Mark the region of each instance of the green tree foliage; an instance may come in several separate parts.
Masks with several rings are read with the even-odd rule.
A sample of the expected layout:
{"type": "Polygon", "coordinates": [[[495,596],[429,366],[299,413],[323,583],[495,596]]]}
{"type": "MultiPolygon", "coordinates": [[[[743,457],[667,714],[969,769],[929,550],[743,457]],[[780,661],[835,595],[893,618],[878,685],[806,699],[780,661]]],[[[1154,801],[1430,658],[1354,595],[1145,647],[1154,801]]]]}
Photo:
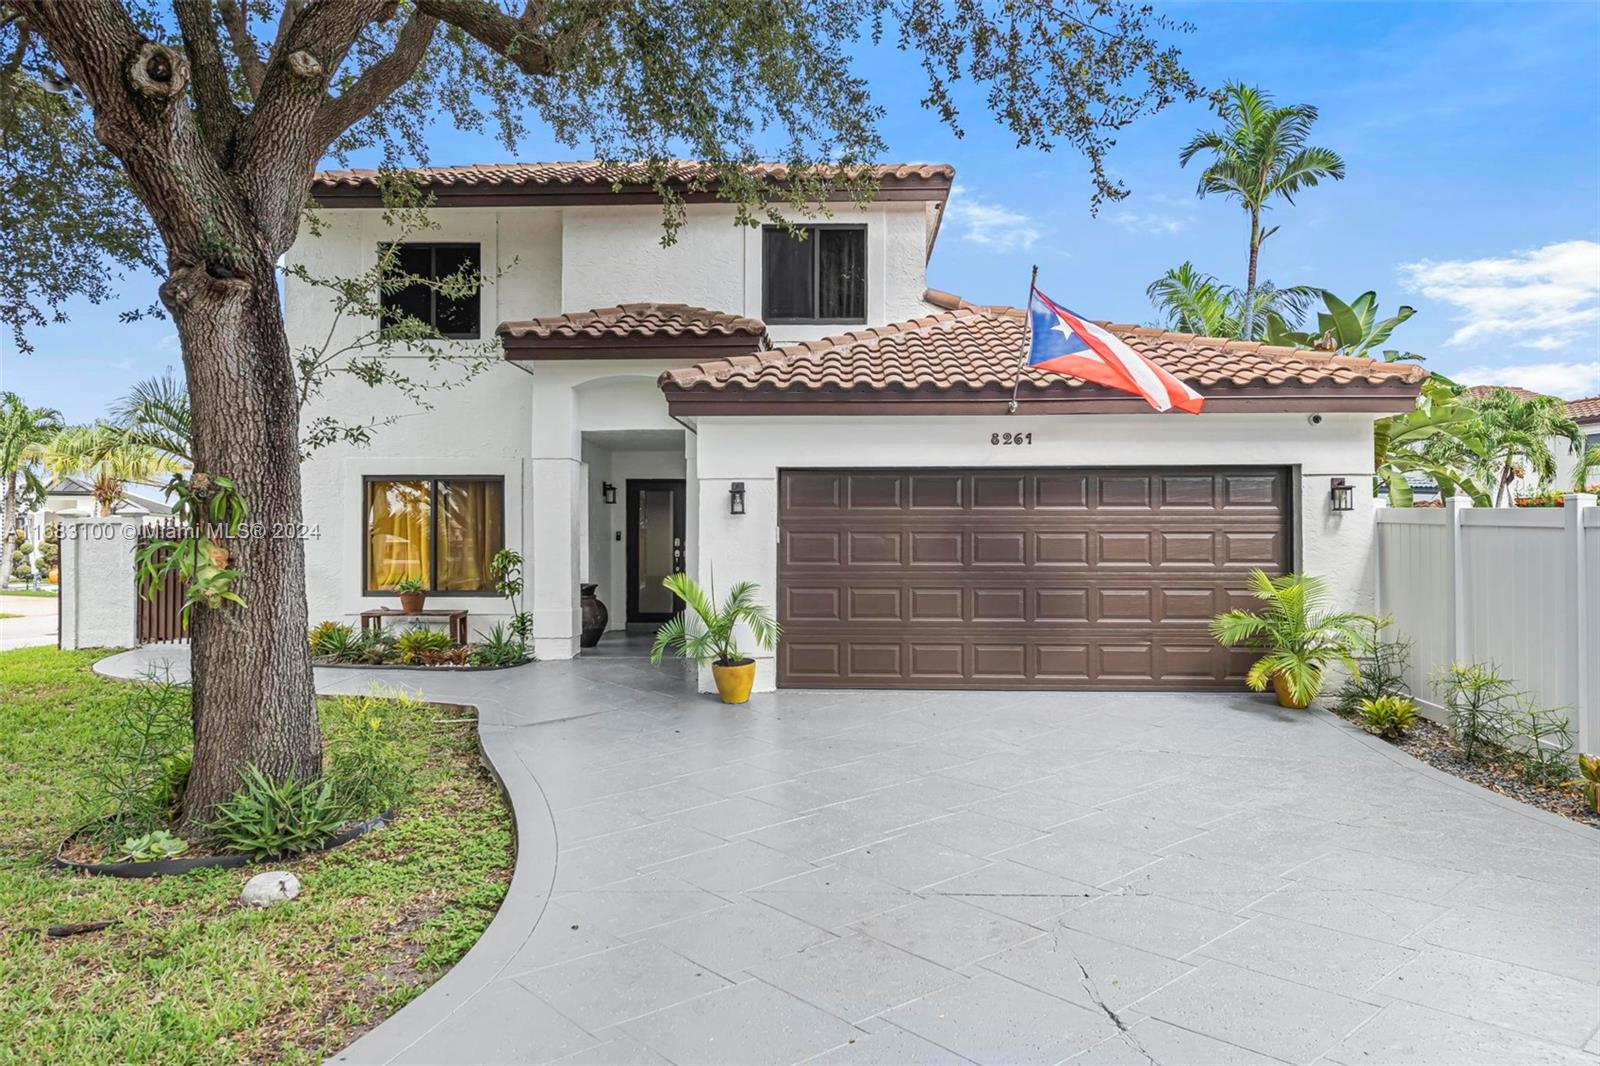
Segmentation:
{"type": "MultiPolygon", "coordinates": [[[[1377,299],[1375,291],[1369,290],[1347,304],[1329,291],[1318,290],[1326,309],[1318,313],[1316,333],[1296,331],[1276,313],[1268,312],[1265,336],[1269,343],[1354,357],[1374,358],[1373,351],[1386,342],[1395,329],[1416,313],[1413,307],[1401,306],[1395,315],[1381,321],[1377,320],[1377,299]]],[[[1423,361],[1424,356],[1394,349],[1381,350],[1381,358],[1386,362],[1423,361]]]]}
{"type": "Polygon", "coordinates": [[[1374,428],[1374,460],[1377,480],[1388,487],[1390,504],[1409,508],[1413,502],[1413,490],[1407,475],[1420,475],[1438,484],[1442,496],[1467,495],[1480,507],[1494,504],[1478,473],[1488,462],[1488,449],[1479,415],[1460,385],[1437,373],[1424,380],[1413,410],[1376,421],[1374,428]]]}
{"type": "Polygon", "coordinates": [[[180,463],[160,450],[136,440],[118,426],[104,422],[91,425],[68,427],[40,446],[35,453],[39,462],[54,476],[83,475],[92,482],[92,492],[102,516],[112,515],[115,504],[125,498],[127,482],[148,482],[159,474],[175,473],[182,468],[180,463]]]}
{"type": "MultiPolygon", "coordinates": [[[[0,529],[13,531],[25,497],[31,500],[42,500],[46,487],[36,467],[41,448],[61,431],[64,423],[60,412],[52,408],[28,406],[14,391],[0,392],[0,477],[4,483],[3,519],[0,523],[0,529]]],[[[11,578],[13,564],[10,553],[0,552],[0,588],[4,588],[11,578]]]]}
{"type": "Polygon", "coordinates": [[[1522,397],[1507,389],[1497,388],[1481,396],[1467,396],[1462,402],[1475,418],[1470,441],[1462,435],[1443,435],[1430,440],[1425,452],[1431,460],[1459,470],[1467,471],[1485,487],[1492,485],[1493,506],[1510,505],[1512,486],[1522,477],[1531,475],[1540,485],[1549,484],[1557,474],[1557,462],[1550,441],[1557,439],[1575,455],[1581,456],[1587,443],[1578,424],[1567,414],[1564,402],[1552,396],[1522,397]]]}
{"type": "Polygon", "coordinates": [[[1198,195],[1220,195],[1238,201],[1248,214],[1250,223],[1246,294],[1255,292],[1260,250],[1264,241],[1278,230],[1277,225],[1262,229],[1261,216],[1277,198],[1292,205],[1295,195],[1325,179],[1340,180],[1345,176],[1345,161],[1331,149],[1306,145],[1319,111],[1311,105],[1276,106],[1270,93],[1241,83],[1230,83],[1223,88],[1214,106],[1224,125],[1221,130],[1201,131],[1181,150],[1179,158],[1183,166],[1204,152],[1209,161],[1199,178],[1198,195]]]}
{"type": "Polygon", "coordinates": [[[1305,287],[1276,288],[1269,281],[1249,291],[1226,284],[1214,276],[1198,271],[1191,262],[1187,261],[1170,270],[1146,289],[1147,295],[1162,316],[1164,326],[1177,332],[1232,339],[1255,339],[1261,337],[1271,319],[1286,316],[1298,319],[1316,290],[1305,287]]]}

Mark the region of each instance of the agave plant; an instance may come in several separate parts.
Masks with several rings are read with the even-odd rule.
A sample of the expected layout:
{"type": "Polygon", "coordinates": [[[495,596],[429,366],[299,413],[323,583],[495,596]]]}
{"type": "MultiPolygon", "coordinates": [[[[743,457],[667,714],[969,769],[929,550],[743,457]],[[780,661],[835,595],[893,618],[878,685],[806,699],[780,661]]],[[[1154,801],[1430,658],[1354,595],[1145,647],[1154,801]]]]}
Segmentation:
{"type": "Polygon", "coordinates": [[[740,622],[747,626],[758,645],[765,649],[773,648],[781,629],[766,607],[756,600],[759,585],[749,581],[737,583],[719,607],[715,602],[714,592],[708,592],[686,574],[674,573],[663,579],[663,586],[687,606],[657,631],[651,655],[651,662],[658,665],[669,649],[701,666],[712,664],[724,666],[739,665],[749,661],[738,647],[735,632],[740,622]]]}
{"type": "Polygon", "coordinates": [[[1300,573],[1271,578],[1258,568],[1249,575],[1254,597],[1265,605],[1260,612],[1234,610],[1216,616],[1211,623],[1211,634],[1225,647],[1243,644],[1266,651],[1249,670],[1245,680],[1252,690],[1261,691],[1279,678],[1295,706],[1307,706],[1319,691],[1325,667],[1338,661],[1354,674],[1360,672],[1354,654],[1367,650],[1371,632],[1387,623],[1356,612],[1327,612],[1328,591],[1322,580],[1300,573]]]}

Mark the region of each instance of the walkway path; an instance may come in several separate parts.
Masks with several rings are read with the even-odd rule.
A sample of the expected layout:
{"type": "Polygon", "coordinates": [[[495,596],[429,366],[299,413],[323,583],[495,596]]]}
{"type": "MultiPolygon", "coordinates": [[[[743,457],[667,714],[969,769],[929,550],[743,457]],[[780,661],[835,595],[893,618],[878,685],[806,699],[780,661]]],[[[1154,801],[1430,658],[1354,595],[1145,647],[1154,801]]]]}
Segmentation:
{"type": "MultiPolygon", "coordinates": [[[[432,989],[335,1058],[338,1062],[1055,1062],[1600,1063],[1600,834],[1437,773],[1326,714],[1288,713],[1250,695],[783,692],[734,709],[693,693],[684,671],[607,657],[470,675],[318,670],[321,691],[364,692],[375,679],[479,707],[483,748],[512,796],[520,853],[507,901],[478,945],[432,989]]],[[[101,668],[127,676],[171,648],[105,659],[101,668]]]]}
{"type": "Polygon", "coordinates": [[[0,595],[0,615],[16,615],[12,618],[0,618],[0,651],[24,647],[56,645],[58,630],[58,599],[54,596],[0,595]]]}

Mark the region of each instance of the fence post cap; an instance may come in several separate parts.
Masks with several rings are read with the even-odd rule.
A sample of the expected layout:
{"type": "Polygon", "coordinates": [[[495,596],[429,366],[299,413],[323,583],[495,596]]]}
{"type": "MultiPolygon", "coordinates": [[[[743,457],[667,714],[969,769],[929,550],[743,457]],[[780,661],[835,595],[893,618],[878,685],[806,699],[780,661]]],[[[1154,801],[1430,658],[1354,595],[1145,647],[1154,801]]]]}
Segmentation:
{"type": "Polygon", "coordinates": [[[1570,493],[1563,497],[1563,507],[1591,507],[1596,505],[1597,495],[1590,493],[1570,493]]]}

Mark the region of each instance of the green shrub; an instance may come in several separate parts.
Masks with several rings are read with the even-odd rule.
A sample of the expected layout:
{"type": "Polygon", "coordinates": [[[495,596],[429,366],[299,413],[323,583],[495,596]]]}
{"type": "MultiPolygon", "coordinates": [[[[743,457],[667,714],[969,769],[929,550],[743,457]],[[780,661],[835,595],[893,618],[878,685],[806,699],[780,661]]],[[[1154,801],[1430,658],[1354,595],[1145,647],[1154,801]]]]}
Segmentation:
{"type": "Polygon", "coordinates": [[[348,820],[329,780],[302,782],[292,778],[277,784],[252,765],[243,771],[241,789],[217,807],[217,818],[205,826],[225,849],[258,858],[295,855],[319,848],[348,820]]]}
{"type": "Polygon", "coordinates": [[[151,672],[140,683],[128,687],[116,703],[107,730],[107,743],[93,752],[87,760],[90,782],[81,798],[83,818],[99,841],[109,845],[167,827],[187,781],[191,746],[189,689],[151,672]]]}
{"type": "Polygon", "coordinates": [[[1505,727],[1508,745],[1524,781],[1531,785],[1548,787],[1561,784],[1572,776],[1574,736],[1565,710],[1542,708],[1529,701],[1524,701],[1508,714],[1505,727]]]}
{"type": "Polygon", "coordinates": [[[1338,694],[1338,709],[1345,714],[1358,714],[1366,701],[1410,694],[1406,676],[1410,666],[1412,641],[1402,638],[1383,640],[1382,633],[1387,626],[1387,619],[1372,619],[1363,625],[1363,648],[1356,656],[1358,670],[1348,676],[1338,694]]]}
{"type": "Polygon", "coordinates": [[[187,850],[187,842],[165,830],[156,830],[138,837],[130,837],[122,842],[119,861],[129,861],[144,862],[172,858],[187,850]]]}
{"type": "Polygon", "coordinates": [[[415,712],[416,702],[402,697],[363,697],[343,697],[325,705],[324,720],[327,739],[326,778],[332,782],[334,794],[351,818],[368,819],[405,805],[413,795],[412,777],[402,759],[394,715],[415,712]]]}
{"type": "Polygon", "coordinates": [[[1416,724],[1417,708],[1409,698],[1393,695],[1385,695],[1376,698],[1363,700],[1360,706],[1360,714],[1363,726],[1370,732],[1391,739],[1397,739],[1405,735],[1416,724]]]}
{"type": "Polygon", "coordinates": [[[526,646],[522,638],[504,623],[497,623],[486,633],[479,632],[480,642],[469,651],[468,659],[473,665],[488,666],[506,666],[519,664],[527,660],[526,646]]]}
{"type": "Polygon", "coordinates": [[[347,661],[367,663],[376,665],[396,661],[396,640],[393,635],[382,631],[369,631],[358,636],[350,657],[347,661]]]}
{"type": "Polygon", "coordinates": [[[315,627],[309,635],[311,649],[314,656],[338,662],[356,662],[361,660],[366,646],[363,637],[350,626],[341,622],[326,621],[315,627]]]}
{"type": "Polygon", "coordinates": [[[395,639],[394,648],[399,663],[412,665],[424,663],[442,654],[450,653],[457,646],[447,632],[417,626],[408,630],[395,639]]]}
{"type": "Polygon", "coordinates": [[[1520,697],[1508,679],[1503,678],[1493,664],[1456,664],[1436,674],[1433,684],[1448,709],[1451,732],[1461,747],[1463,758],[1470,763],[1505,746],[1508,739],[1508,719],[1520,697]]]}

